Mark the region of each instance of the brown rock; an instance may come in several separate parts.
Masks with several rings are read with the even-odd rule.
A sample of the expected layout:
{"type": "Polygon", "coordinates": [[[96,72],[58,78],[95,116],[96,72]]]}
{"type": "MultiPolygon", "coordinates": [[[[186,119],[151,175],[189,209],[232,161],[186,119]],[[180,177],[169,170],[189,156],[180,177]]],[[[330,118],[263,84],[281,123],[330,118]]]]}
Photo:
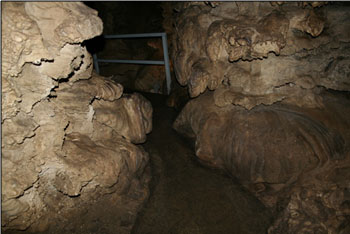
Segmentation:
{"type": "Polygon", "coordinates": [[[288,205],[270,229],[270,233],[279,233],[289,230],[285,233],[303,233],[307,231],[313,232],[317,231],[335,233],[340,230],[344,222],[337,220],[337,214],[347,215],[347,209],[338,205],[349,200],[343,195],[346,190],[349,173],[344,172],[350,168],[349,154],[350,130],[349,120],[342,117],[350,115],[349,102],[347,98],[325,92],[321,93],[324,108],[320,109],[301,107],[283,103],[266,106],[260,104],[249,111],[241,107],[231,105],[222,107],[218,107],[215,103],[214,96],[215,92],[207,92],[201,96],[189,102],[182,111],[174,123],[174,128],[179,132],[195,140],[196,155],[203,163],[212,167],[223,169],[239,180],[243,185],[260,199],[266,206],[275,208],[287,201],[292,205],[294,201],[299,205],[291,210],[288,205]],[[327,199],[320,201],[319,195],[333,193],[332,199],[330,194],[327,199]],[[300,189],[306,194],[304,199],[297,194],[300,189]],[[337,177],[344,178],[340,180],[333,179],[337,177]]]}
{"type": "Polygon", "coordinates": [[[178,81],[182,85],[187,85],[191,97],[196,97],[207,89],[212,90],[225,89],[226,96],[232,96],[228,98],[217,95],[216,101],[222,105],[240,105],[249,110],[259,104],[271,105],[276,102],[286,99],[300,106],[315,107],[321,107],[314,89],[317,85],[337,90],[350,90],[348,83],[348,46],[342,42],[348,41],[349,15],[340,7],[333,5],[311,4],[312,7],[303,8],[294,3],[272,5],[266,2],[248,3],[241,3],[221,3],[213,8],[203,4],[175,4],[171,6],[179,12],[171,22],[176,25],[173,30],[172,41],[174,50],[172,54],[178,81]],[[334,17],[339,10],[339,18],[334,17]]]}
{"type": "MultiPolygon", "coordinates": [[[[149,102],[139,94],[124,95],[122,86],[106,78],[92,74],[92,57],[80,43],[102,33],[102,22],[97,16],[97,12],[80,3],[67,2],[23,3],[8,2],[3,4],[2,25],[3,50],[2,90],[3,95],[2,144],[2,230],[18,229],[34,233],[48,231],[71,232],[65,227],[79,225],[72,221],[74,216],[79,216],[82,223],[90,223],[94,217],[85,218],[86,208],[90,208],[107,197],[120,217],[129,216],[129,223],[122,228],[124,233],[130,232],[137,213],[143,201],[147,198],[149,177],[148,162],[148,154],[140,147],[130,142],[140,143],[146,141],[146,134],[152,130],[152,108],[149,102]],[[140,194],[129,199],[129,193],[140,194]]],[[[90,232],[92,227],[86,224],[83,233],[90,232]]]]}

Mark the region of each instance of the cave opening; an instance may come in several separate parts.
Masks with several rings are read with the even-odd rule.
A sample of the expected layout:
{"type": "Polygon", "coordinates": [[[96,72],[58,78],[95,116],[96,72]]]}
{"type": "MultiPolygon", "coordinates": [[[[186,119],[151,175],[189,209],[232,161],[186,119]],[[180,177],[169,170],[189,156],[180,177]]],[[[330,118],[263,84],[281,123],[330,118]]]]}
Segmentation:
{"type": "Polygon", "coordinates": [[[59,234],[64,233],[120,233],[125,234],[202,233],[288,233],[350,233],[350,117],[350,4],[342,2],[87,2],[2,2],[2,202],[2,232],[6,234],[33,233],[59,234]],[[162,41],[163,37],[108,39],[102,35],[154,33],[167,33],[172,90],[168,96],[166,69],[164,65],[149,65],[99,62],[97,71],[93,56],[103,59],[165,61],[162,41]]]}

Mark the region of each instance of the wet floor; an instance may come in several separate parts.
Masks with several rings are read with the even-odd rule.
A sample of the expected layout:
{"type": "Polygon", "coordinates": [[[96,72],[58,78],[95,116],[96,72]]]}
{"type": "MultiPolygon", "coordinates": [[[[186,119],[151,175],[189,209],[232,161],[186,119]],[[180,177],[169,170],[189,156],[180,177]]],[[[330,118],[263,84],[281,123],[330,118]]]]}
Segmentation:
{"type": "Polygon", "coordinates": [[[153,120],[153,131],[148,136],[147,141],[143,146],[149,153],[153,176],[151,183],[151,195],[143,210],[140,212],[133,230],[133,234],[199,234],[259,233],[265,233],[271,221],[271,216],[259,201],[245,190],[235,181],[217,171],[203,167],[196,161],[191,143],[185,140],[174,131],[171,126],[177,115],[174,109],[168,108],[165,104],[165,96],[144,94],[151,101],[154,109],[153,120]]]}

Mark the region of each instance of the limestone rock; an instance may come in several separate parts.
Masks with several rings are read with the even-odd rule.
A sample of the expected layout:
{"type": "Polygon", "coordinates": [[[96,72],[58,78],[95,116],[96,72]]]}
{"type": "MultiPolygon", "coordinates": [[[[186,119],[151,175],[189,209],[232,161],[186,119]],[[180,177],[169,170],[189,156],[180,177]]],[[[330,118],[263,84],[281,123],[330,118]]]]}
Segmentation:
{"type": "MultiPolygon", "coordinates": [[[[32,233],[61,231],[72,232],[64,228],[76,228],[71,221],[74,216],[79,216],[82,223],[91,223],[91,218],[82,218],[86,210],[102,200],[108,198],[113,209],[118,211],[120,217],[128,217],[128,224],[120,228],[122,233],[129,233],[142,203],[148,196],[149,171],[148,166],[148,154],[139,146],[132,143],[144,142],[152,127],[152,108],[149,102],[139,94],[123,95],[123,87],[111,80],[92,73],[92,59],[82,42],[102,33],[102,22],[97,16],[97,12],[80,3],[66,2],[7,2],[2,5],[2,40],[3,61],[2,74],[3,113],[2,122],[2,230],[25,230],[32,233]],[[113,124],[109,125],[106,116],[110,117],[113,124]]],[[[82,233],[90,232],[91,226],[87,225],[82,233]]],[[[119,228],[123,224],[115,223],[119,228]]]]}
{"type": "Polygon", "coordinates": [[[98,17],[96,11],[87,7],[82,3],[73,3],[69,2],[61,3],[62,2],[51,3],[47,2],[43,3],[33,2],[25,4],[25,9],[29,17],[36,22],[40,30],[42,37],[42,39],[46,46],[53,47],[62,47],[67,43],[71,44],[78,43],[96,36],[98,32],[101,32],[103,28],[102,22],[98,17]]]}
{"type": "Polygon", "coordinates": [[[350,115],[350,102],[348,98],[323,92],[319,93],[324,107],[321,109],[301,107],[283,102],[266,106],[260,105],[250,110],[234,105],[219,107],[215,104],[214,92],[209,92],[189,102],[182,111],[174,123],[174,128],[179,132],[195,140],[196,155],[203,163],[213,167],[223,169],[235,177],[267,206],[273,208],[285,209],[270,229],[270,233],[278,233],[289,230],[285,233],[307,233],[306,230],[313,232],[336,233],[341,229],[345,221],[338,221],[336,214],[347,215],[348,210],[344,204],[349,200],[346,195],[336,195],[337,193],[348,194],[346,187],[349,179],[350,157],[349,153],[350,139],[349,131],[350,123],[348,119],[343,117],[350,115]],[[285,202],[291,204],[296,202],[299,206],[292,209],[305,214],[295,215],[291,209],[285,206],[285,202]],[[330,193],[334,193],[333,201],[319,201],[319,196],[325,196],[330,193]],[[304,198],[298,195],[301,191],[306,194],[304,198]]]}
{"type": "Polygon", "coordinates": [[[187,86],[191,97],[196,97],[207,90],[226,90],[227,95],[232,97],[228,99],[221,95],[216,95],[217,102],[226,105],[239,105],[245,108],[250,109],[260,104],[270,105],[276,102],[286,99],[301,106],[307,106],[320,107],[313,89],[316,85],[336,90],[350,91],[348,66],[349,60],[348,43],[350,24],[348,6],[339,6],[335,4],[304,4],[300,5],[296,3],[272,4],[265,2],[246,3],[242,2],[229,3],[224,2],[213,5],[201,3],[180,3],[171,5],[178,13],[173,15],[174,19],[170,21],[175,25],[172,30],[166,21],[168,31],[172,31],[172,41],[174,50],[172,54],[177,78],[181,85],[187,86]],[[335,12],[339,12],[339,17],[335,17],[335,12]],[[289,85],[294,87],[291,92],[289,85]],[[309,97],[304,99],[305,95],[309,97]]]}
{"type": "Polygon", "coordinates": [[[102,124],[104,124],[111,128],[122,136],[126,139],[134,143],[144,143],[146,139],[146,134],[150,132],[152,128],[152,107],[148,101],[139,94],[133,94],[131,95],[125,95],[119,100],[115,102],[110,102],[102,100],[95,101],[92,106],[95,111],[96,115],[96,121],[102,124]]]}
{"type": "Polygon", "coordinates": [[[338,188],[328,190],[323,190],[311,191],[306,189],[297,191],[291,195],[291,198],[286,208],[277,219],[273,225],[269,228],[268,233],[317,233],[346,233],[346,223],[344,222],[349,214],[349,210],[347,204],[349,200],[348,193],[348,189],[344,188],[338,188]],[[286,225],[288,223],[288,228],[286,225]]]}
{"type": "Polygon", "coordinates": [[[276,219],[269,229],[269,233],[346,233],[349,214],[348,205],[349,201],[348,194],[349,167],[350,124],[348,118],[343,117],[350,115],[348,92],[350,88],[349,83],[349,39],[350,19],[348,4],[308,2],[301,3],[285,2],[222,2],[218,4],[198,2],[165,4],[166,14],[174,17],[164,22],[168,31],[172,32],[172,55],[179,84],[188,87],[189,94],[193,99],[184,108],[174,123],[174,128],[184,135],[195,140],[196,155],[202,163],[225,171],[235,177],[267,206],[275,211],[276,219]],[[330,92],[325,89],[338,91],[330,92]]]}

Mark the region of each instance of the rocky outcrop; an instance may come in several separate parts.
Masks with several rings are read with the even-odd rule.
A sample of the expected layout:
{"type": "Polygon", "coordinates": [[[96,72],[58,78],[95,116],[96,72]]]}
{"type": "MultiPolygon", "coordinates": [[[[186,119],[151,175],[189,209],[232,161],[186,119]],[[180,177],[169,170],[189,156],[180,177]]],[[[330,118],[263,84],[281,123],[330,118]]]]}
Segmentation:
{"type": "Polygon", "coordinates": [[[73,219],[78,215],[82,224],[79,233],[86,233],[90,231],[91,226],[87,225],[91,220],[84,219],[89,207],[104,199],[109,199],[108,208],[119,211],[117,220],[126,220],[122,223],[115,222],[121,233],[128,233],[131,229],[138,209],[148,195],[148,155],[141,146],[134,145],[146,141],[146,134],[152,130],[152,108],[149,101],[138,94],[123,95],[123,87],[113,81],[92,73],[92,59],[82,42],[102,33],[102,22],[97,16],[97,12],[80,3],[64,2],[7,2],[2,5],[2,53],[2,112],[2,230],[14,229],[35,232],[54,233],[58,230],[73,233],[75,229],[73,219]]]}
{"type": "Polygon", "coordinates": [[[247,3],[239,2],[189,2],[172,4],[174,20],[166,24],[168,30],[173,30],[172,36],[174,65],[179,83],[188,87],[190,97],[197,97],[190,101],[181,112],[174,124],[174,128],[179,132],[195,140],[196,156],[206,165],[224,170],[235,177],[268,207],[275,211],[276,219],[269,229],[268,233],[346,233],[349,229],[349,190],[348,185],[350,166],[350,122],[346,116],[350,116],[349,81],[350,18],[348,5],[307,3],[278,2],[274,3],[262,2],[247,3]],[[170,27],[171,23],[175,24],[175,30],[170,27]]]}
{"type": "Polygon", "coordinates": [[[349,193],[348,185],[350,166],[350,123],[347,117],[350,113],[350,99],[325,92],[321,92],[324,108],[320,109],[312,108],[302,108],[286,104],[261,105],[250,110],[237,106],[218,107],[215,103],[214,92],[207,92],[187,104],[174,123],[174,128],[187,137],[195,139],[195,152],[201,162],[211,167],[222,169],[238,179],[246,188],[254,194],[268,207],[274,209],[278,218],[270,229],[269,233],[332,233],[338,233],[343,228],[350,215],[348,207],[349,193]]]}
{"type": "Polygon", "coordinates": [[[168,30],[173,30],[172,44],[174,49],[173,56],[177,78],[180,84],[188,86],[191,97],[196,97],[207,89],[216,91],[216,103],[221,106],[234,104],[250,109],[260,104],[270,104],[283,100],[296,103],[300,106],[320,106],[313,87],[319,86],[339,90],[349,90],[349,73],[348,69],[349,57],[349,15],[346,7],[331,4],[321,7],[308,6],[303,8],[296,3],[272,4],[267,2],[253,3],[230,3],[206,4],[198,2],[175,4],[172,8],[179,13],[174,15],[173,23],[176,29],[169,29],[171,23],[166,23],[168,30]]]}

